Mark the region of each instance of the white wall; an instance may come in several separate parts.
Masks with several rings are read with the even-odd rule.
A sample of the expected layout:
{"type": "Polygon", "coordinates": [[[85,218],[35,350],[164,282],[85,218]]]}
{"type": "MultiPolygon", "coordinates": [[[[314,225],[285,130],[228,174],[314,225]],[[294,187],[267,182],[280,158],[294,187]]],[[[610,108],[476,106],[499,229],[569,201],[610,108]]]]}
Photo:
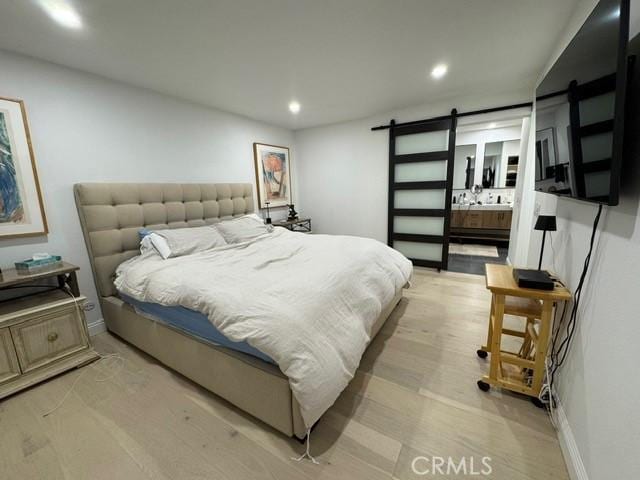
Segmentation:
{"type": "MultiPolygon", "coordinates": [[[[96,181],[153,182],[255,182],[252,146],[255,141],[293,147],[293,132],[230,114],[199,106],[80,72],[9,53],[0,50],[0,96],[22,99],[26,104],[35,154],[50,232],[49,236],[26,239],[0,240],[0,267],[6,267],[34,253],[43,251],[62,255],[64,259],[81,267],[80,280],[81,291],[95,303],[97,297],[73,199],[72,184],[79,182],[96,181]]],[[[95,322],[101,315],[97,309],[89,313],[88,323],[95,322]]]]}
{"type": "MultiPolygon", "coordinates": [[[[640,300],[639,292],[640,284],[640,142],[637,135],[628,135],[626,139],[635,145],[624,158],[623,189],[619,206],[604,208],[589,275],[583,292],[573,346],[559,378],[557,388],[565,421],[560,432],[563,447],[569,463],[569,468],[574,478],[588,478],[592,480],[640,478],[640,415],[637,406],[640,395],[640,378],[637,374],[640,300]]],[[[584,259],[587,253],[593,220],[597,210],[595,205],[533,192],[533,179],[531,175],[525,202],[532,209],[539,209],[542,214],[557,214],[558,232],[553,234],[551,248],[547,245],[543,266],[557,271],[572,290],[577,286],[584,259]]],[[[551,60],[550,65],[577,30],[597,2],[593,0],[583,0],[567,30],[567,37],[551,60]]],[[[528,265],[536,265],[540,249],[541,234],[529,230],[531,241],[526,257],[528,265]]],[[[640,1],[632,0],[632,36],[640,30],[640,1]]],[[[640,126],[637,120],[632,132],[640,126]]],[[[531,150],[527,160],[534,157],[531,150]]]]}
{"type": "Polygon", "coordinates": [[[513,204],[513,213],[507,262],[514,265],[526,265],[529,250],[530,234],[533,224],[534,200],[533,202],[534,192],[533,188],[535,172],[535,162],[529,160],[535,156],[535,112],[532,112],[529,118],[523,120],[520,149],[520,160],[513,204]]]}
{"type": "MultiPolygon", "coordinates": [[[[461,97],[440,102],[381,114],[367,119],[296,131],[296,150],[298,162],[298,182],[300,211],[303,215],[312,217],[314,231],[321,233],[346,234],[370,237],[386,242],[388,171],[388,131],[371,131],[371,127],[388,123],[392,117],[398,122],[408,121],[446,114],[454,107],[463,111],[524,102],[530,95],[525,89],[513,92],[483,96],[461,97]]],[[[491,115],[483,120],[491,121],[491,115]]]]}

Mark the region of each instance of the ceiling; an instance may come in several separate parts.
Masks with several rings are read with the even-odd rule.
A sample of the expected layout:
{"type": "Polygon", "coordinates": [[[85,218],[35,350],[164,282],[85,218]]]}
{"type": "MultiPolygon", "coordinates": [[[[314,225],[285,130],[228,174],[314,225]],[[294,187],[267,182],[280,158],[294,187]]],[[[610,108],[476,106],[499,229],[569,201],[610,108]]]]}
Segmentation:
{"type": "Polygon", "coordinates": [[[175,0],[54,0],[70,3],[82,18],[83,29],[66,29],[53,22],[34,0],[0,0],[0,48],[21,53],[285,127],[295,129],[350,120],[454,96],[531,89],[554,48],[578,0],[175,0]],[[428,74],[434,65],[443,62],[449,65],[449,73],[438,81],[428,74]],[[303,106],[298,116],[291,115],[286,105],[295,99],[303,106]]]}

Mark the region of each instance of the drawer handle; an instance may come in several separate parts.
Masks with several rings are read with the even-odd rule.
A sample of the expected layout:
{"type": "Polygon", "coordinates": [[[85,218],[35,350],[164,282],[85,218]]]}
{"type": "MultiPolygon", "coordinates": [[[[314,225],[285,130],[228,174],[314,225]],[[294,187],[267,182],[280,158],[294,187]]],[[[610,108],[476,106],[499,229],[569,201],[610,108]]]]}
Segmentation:
{"type": "Polygon", "coordinates": [[[59,337],[58,333],[54,332],[48,335],[47,340],[51,343],[55,342],[59,337]]]}

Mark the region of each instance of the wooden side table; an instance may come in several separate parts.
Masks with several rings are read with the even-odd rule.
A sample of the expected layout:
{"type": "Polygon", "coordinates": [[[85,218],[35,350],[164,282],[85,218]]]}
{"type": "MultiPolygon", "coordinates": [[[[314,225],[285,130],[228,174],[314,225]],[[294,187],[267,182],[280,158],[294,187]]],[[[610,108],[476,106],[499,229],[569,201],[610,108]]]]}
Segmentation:
{"type": "Polygon", "coordinates": [[[0,291],[28,285],[35,281],[56,278],[57,282],[45,291],[0,302],[0,398],[5,397],[70,369],[84,365],[100,357],[92,348],[86,325],[83,308],[86,298],[80,295],[76,276],[77,266],[64,262],[60,265],[40,270],[36,273],[21,273],[13,269],[4,270],[0,276],[0,291]]]}
{"type": "Polygon", "coordinates": [[[554,290],[546,291],[519,287],[513,277],[513,267],[506,265],[486,264],[486,288],[491,291],[492,295],[487,341],[476,353],[482,358],[486,358],[487,354],[491,353],[489,375],[485,375],[477,383],[480,390],[487,391],[493,385],[530,396],[536,405],[543,406],[538,399],[544,378],[546,357],[553,324],[553,312],[556,302],[571,300],[571,292],[562,285],[556,284],[554,290]],[[523,344],[518,352],[503,351],[501,347],[502,335],[506,335],[523,338],[523,344]],[[503,328],[504,314],[522,317],[526,319],[524,331],[503,328]],[[505,364],[516,366],[515,371],[508,372],[505,364]]]}
{"type": "Polygon", "coordinates": [[[276,221],[272,225],[286,228],[292,231],[306,233],[312,233],[311,222],[311,218],[301,218],[294,220],[288,220],[276,221]]]}

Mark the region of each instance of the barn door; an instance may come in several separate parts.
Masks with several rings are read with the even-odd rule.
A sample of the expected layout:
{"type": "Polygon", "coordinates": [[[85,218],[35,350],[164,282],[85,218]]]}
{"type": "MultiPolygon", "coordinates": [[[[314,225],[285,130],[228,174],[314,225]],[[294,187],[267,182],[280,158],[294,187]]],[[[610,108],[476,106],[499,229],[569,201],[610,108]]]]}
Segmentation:
{"type": "MultiPolygon", "coordinates": [[[[570,108],[570,133],[573,171],[575,182],[574,186],[578,196],[600,202],[608,203],[610,192],[614,191],[611,187],[612,154],[613,152],[616,87],[616,74],[611,74],[584,84],[578,84],[575,80],[570,83],[568,93],[570,108]]],[[[564,172],[559,165],[555,173],[556,179],[564,181],[564,178],[557,178],[564,172]]]]}
{"type": "Polygon", "coordinates": [[[390,128],[389,160],[388,223],[388,244],[408,257],[415,265],[447,270],[451,212],[451,205],[456,126],[456,112],[454,108],[450,116],[418,124],[396,126],[392,120],[390,128]]]}

